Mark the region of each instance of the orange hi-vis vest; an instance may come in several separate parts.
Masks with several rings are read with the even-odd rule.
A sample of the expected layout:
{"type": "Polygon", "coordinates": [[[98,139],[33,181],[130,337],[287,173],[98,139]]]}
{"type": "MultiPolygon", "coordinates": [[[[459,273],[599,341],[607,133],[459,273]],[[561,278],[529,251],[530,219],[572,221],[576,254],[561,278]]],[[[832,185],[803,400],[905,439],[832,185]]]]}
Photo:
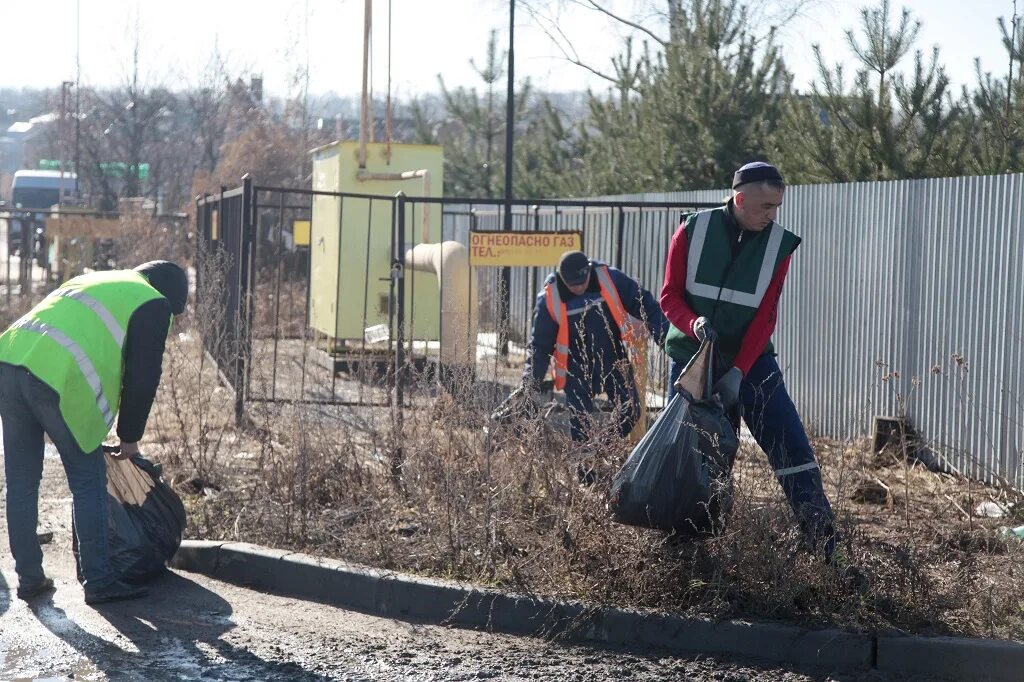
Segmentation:
{"type": "MultiPolygon", "coordinates": [[[[555,389],[564,390],[568,372],[569,348],[569,325],[567,305],[559,297],[557,278],[545,286],[546,302],[549,315],[559,325],[553,355],[553,365],[552,369],[555,389]]],[[[596,265],[593,270],[598,280],[602,297],[609,308],[620,333],[620,337],[629,349],[638,341],[634,338],[639,327],[628,314],[623,305],[617,290],[612,280],[607,265],[596,265]]]]}

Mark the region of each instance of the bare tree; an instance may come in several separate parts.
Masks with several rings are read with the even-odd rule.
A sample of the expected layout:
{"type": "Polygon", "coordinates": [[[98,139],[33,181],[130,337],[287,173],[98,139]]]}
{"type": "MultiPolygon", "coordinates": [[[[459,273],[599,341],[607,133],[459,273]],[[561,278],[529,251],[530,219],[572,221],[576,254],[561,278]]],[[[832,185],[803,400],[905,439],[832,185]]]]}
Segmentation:
{"type": "MultiPolygon", "coordinates": [[[[622,0],[519,0],[535,25],[546,34],[563,59],[618,87],[633,67],[632,63],[623,62],[621,56],[614,58],[609,65],[596,64],[586,60],[576,48],[577,38],[573,34],[569,24],[560,20],[560,14],[568,8],[580,8],[602,15],[623,33],[623,52],[630,51],[631,42],[638,39],[656,54],[665,52],[670,46],[679,44],[694,16],[718,14],[723,0],[641,0],[630,2],[622,0]]],[[[746,19],[745,24],[752,32],[753,43],[767,45],[777,37],[778,31],[819,4],[822,0],[751,0],[741,8],[746,19]]]]}
{"type": "Polygon", "coordinates": [[[129,58],[121,85],[108,91],[90,89],[83,93],[82,150],[82,169],[83,183],[102,208],[113,209],[118,198],[145,196],[156,198],[159,182],[144,181],[144,167],[159,172],[157,157],[174,139],[174,98],[168,89],[159,85],[150,85],[142,74],[141,33],[136,19],[129,58]]]}

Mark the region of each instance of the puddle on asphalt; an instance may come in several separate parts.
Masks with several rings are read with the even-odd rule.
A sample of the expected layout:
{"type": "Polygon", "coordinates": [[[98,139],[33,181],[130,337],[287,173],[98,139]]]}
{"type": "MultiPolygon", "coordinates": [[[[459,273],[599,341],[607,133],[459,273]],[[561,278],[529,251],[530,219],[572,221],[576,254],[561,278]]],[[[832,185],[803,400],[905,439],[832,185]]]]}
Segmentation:
{"type": "Polygon", "coordinates": [[[23,667],[28,661],[30,657],[28,652],[19,648],[15,648],[6,652],[0,650],[0,678],[6,682],[68,682],[71,678],[65,677],[46,677],[24,676],[27,671],[23,667]],[[8,677],[13,673],[14,677],[8,677]]]}
{"type": "Polygon", "coordinates": [[[6,651],[0,650],[0,682],[65,682],[78,681],[89,682],[107,680],[106,674],[96,668],[87,658],[77,655],[61,658],[59,662],[51,655],[55,652],[15,646],[6,651]],[[55,667],[63,674],[59,675],[50,674],[55,667]]]}

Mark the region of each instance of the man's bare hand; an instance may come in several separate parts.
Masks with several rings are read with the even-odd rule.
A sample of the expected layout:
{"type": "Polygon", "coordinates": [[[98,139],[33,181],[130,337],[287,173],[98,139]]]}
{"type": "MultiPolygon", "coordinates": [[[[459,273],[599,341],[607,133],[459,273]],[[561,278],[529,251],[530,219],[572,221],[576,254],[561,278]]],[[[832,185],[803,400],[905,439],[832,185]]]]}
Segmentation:
{"type": "Polygon", "coordinates": [[[117,459],[126,459],[139,454],[138,442],[127,442],[121,441],[119,445],[119,453],[112,453],[112,456],[117,459]]]}

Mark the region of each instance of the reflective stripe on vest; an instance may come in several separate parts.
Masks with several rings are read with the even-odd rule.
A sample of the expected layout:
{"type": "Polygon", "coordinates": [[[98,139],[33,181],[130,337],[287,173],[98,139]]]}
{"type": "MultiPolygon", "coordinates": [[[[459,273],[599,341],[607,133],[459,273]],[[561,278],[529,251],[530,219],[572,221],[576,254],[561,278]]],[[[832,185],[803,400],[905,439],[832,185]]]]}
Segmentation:
{"type": "Polygon", "coordinates": [[[101,320],[107,328],[116,344],[121,348],[124,344],[125,332],[109,310],[98,301],[82,291],[70,287],[56,289],[51,295],[58,297],[66,297],[78,301],[92,310],[101,320]]]}
{"type": "Polygon", "coordinates": [[[103,417],[108,428],[113,424],[114,418],[109,402],[104,393],[101,380],[95,367],[83,349],[62,331],[49,325],[35,320],[23,318],[12,325],[12,329],[30,331],[50,338],[69,352],[76,362],[83,376],[93,392],[97,406],[103,417]]]}
{"type": "Polygon", "coordinates": [[[711,217],[712,211],[703,211],[698,214],[691,242],[688,249],[687,276],[686,290],[693,295],[754,308],[759,307],[773,277],[785,229],[776,223],[772,225],[766,250],[760,268],[756,287],[753,293],[724,288],[696,282],[696,277],[711,217]]]}
{"type": "Polygon", "coordinates": [[[553,363],[552,370],[555,388],[561,390],[565,388],[568,369],[569,345],[569,326],[566,306],[561,300],[558,290],[557,281],[546,284],[545,290],[548,313],[558,326],[558,330],[553,355],[553,363]]]}
{"type": "Polygon", "coordinates": [[[603,298],[608,304],[613,318],[620,331],[620,338],[628,345],[632,345],[632,330],[633,326],[630,322],[629,317],[622,303],[616,287],[612,281],[609,270],[606,266],[600,266],[595,269],[603,298]]]}
{"type": "MultiPolygon", "coordinates": [[[[561,301],[556,280],[545,285],[546,304],[549,314],[558,326],[554,351],[552,370],[555,388],[562,391],[565,387],[568,373],[569,347],[569,324],[567,306],[561,301]]],[[[601,291],[602,298],[609,307],[613,318],[619,329],[624,342],[628,342],[632,333],[632,325],[610,276],[607,266],[599,265],[594,268],[601,291]]],[[[585,307],[576,310],[585,310],[585,307]]]]}

